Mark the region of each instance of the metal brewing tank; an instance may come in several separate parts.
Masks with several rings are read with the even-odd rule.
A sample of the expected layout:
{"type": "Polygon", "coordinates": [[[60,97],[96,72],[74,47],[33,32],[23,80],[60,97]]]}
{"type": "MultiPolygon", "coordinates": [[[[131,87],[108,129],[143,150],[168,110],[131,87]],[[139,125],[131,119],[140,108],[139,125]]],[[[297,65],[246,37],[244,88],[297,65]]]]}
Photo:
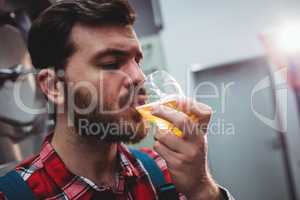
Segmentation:
{"type": "MultiPolygon", "coordinates": [[[[45,108],[46,103],[44,97],[39,92],[36,87],[34,74],[29,74],[18,77],[16,80],[0,80],[0,175],[12,168],[19,162],[37,153],[38,152],[42,141],[47,131],[47,112],[38,114],[29,111],[29,109],[45,108]]],[[[31,70],[32,68],[25,43],[18,29],[9,25],[0,26],[0,70],[7,69],[11,66],[21,67],[21,70],[31,70]]]]}

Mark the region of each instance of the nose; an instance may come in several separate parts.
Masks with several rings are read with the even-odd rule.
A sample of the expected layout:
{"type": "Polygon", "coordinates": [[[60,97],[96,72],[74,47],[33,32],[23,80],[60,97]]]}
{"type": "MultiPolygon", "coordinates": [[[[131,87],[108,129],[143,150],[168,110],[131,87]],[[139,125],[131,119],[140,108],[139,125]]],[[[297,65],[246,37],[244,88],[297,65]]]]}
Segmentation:
{"type": "Polygon", "coordinates": [[[138,63],[137,64],[134,60],[133,63],[130,64],[127,69],[128,78],[126,80],[125,86],[126,88],[135,87],[142,84],[145,80],[145,75],[142,70],[138,63]]]}

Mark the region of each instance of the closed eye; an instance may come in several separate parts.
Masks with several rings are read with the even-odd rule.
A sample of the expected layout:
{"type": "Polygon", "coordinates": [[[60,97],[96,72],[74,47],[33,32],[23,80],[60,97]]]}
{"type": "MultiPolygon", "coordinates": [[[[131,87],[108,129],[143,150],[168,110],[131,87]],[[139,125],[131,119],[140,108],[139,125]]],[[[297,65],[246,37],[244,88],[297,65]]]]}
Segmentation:
{"type": "Polygon", "coordinates": [[[101,68],[105,70],[115,70],[120,68],[120,64],[118,63],[108,63],[110,64],[105,64],[101,65],[101,68]]]}

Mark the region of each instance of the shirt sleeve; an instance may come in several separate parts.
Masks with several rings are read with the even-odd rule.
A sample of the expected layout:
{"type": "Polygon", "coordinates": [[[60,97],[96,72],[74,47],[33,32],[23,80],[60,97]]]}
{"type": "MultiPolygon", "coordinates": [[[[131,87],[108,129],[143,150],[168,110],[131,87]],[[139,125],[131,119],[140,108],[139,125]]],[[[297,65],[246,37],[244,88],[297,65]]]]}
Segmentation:
{"type": "MultiPolygon", "coordinates": [[[[159,168],[160,168],[164,175],[167,183],[171,183],[172,182],[171,177],[168,170],[165,160],[164,160],[153,150],[149,148],[141,148],[140,150],[143,152],[147,153],[157,164],[159,168]]],[[[231,194],[230,194],[228,190],[227,190],[221,186],[219,186],[219,188],[222,194],[224,200],[235,200],[231,194]]],[[[179,199],[182,200],[187,200],[187,198],[181,193],[179,193],[179,199]]]]}

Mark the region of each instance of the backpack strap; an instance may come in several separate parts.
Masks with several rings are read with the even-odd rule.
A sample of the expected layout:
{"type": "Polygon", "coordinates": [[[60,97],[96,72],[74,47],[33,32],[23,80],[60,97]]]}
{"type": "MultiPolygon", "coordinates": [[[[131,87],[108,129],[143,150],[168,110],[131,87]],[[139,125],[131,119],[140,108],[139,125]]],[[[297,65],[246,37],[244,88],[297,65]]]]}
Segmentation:
{"type": "Polygon", "coordinates": [[[2,177],[0,177],[0,191],[4,193],[8,200],[18,200],[20,199],[33,200],[35,199],[33,194],[31,190],[21,176],[14,170],[7,173],[7,174],[2,177]]]}
{"type": "MultiPolygon", "coordinates": [[[[130,148],[130,151],[134,156],[137,159],[141,162],[148,173],[152,182],[156,189],[158,194],[159,200],[174,200],[179,199],[179,197],[175,187],[173,184],[167,184],[164,176],[162,172],[154,160],[147,154],[138,150],[130,148]]],[[[34,196],[31,190],[21,176],[14,170],[1,177],[0,178],[0,191],[4,193],[8,200],[20,200],[18,199],[35,200],[34,196]]]]}
{"type": "Polygon", "coordinates": [[[174,200],[179,199],[179,197],[175,187],[172,183],[167,184],[164,176],[162,172],[155,161],[147,154],[136,149],[130,148],[129,149],[130,151],[134,156],[137,159],[142,163],[145,169],[148,173],[152,182],[156,189],[158,194],[159,200],[174,200]]]}

